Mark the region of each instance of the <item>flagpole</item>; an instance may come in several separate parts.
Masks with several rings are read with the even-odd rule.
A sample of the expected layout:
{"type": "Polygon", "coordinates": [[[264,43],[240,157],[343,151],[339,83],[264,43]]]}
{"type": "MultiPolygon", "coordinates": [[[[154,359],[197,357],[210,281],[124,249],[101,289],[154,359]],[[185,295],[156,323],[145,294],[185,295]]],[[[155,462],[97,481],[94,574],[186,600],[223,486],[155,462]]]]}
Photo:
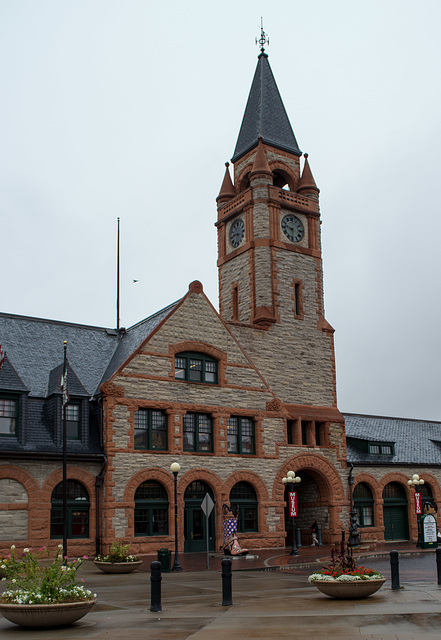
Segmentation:
{"type": "Polygon", "coordinates": [[[62,405],[63,409],[62,418],[63,448],[62,478],[63,486],[63,557],[67,559],[67,539],[68,533],[67,510],[67,445],[66,422],[66,409],[68,400],[67,389],[67,341],[64,341],[64,358],[62,384],[62,405]]]}
{"type": "Polygon", "coordinates": [[[120,328],[120,219],[118,216],[117,221],[117,290],[116,294],[117,318],[116,317],[117,322],[116,327],[118,332],[120,328]]]}

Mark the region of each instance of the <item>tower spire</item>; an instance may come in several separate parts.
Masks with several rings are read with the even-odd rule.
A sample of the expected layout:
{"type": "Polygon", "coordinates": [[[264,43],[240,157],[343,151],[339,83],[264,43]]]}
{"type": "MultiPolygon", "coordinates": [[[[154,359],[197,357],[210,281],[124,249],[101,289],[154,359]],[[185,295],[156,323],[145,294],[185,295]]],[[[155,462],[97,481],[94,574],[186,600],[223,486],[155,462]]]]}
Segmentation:
{"type": "Polygon", "coordinates": [[[266,35],[262,28],[263,35],[259,41],[261,45],[261,52],[258,57],[258,61],[247,102],[232,161],[234,163],[252,149],[257,146],[259,137],[262,137],[263,143],[293,154],[299,157],[303,154],[299,148],[288,117],[266,54],[263,49],[266,41],[266,35]]]}

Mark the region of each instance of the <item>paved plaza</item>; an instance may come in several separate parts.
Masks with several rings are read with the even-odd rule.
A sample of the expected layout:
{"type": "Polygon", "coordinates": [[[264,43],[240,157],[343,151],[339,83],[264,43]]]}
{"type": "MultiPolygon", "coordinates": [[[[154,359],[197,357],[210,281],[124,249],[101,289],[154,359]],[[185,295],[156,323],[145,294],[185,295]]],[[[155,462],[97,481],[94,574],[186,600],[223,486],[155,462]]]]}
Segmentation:
{"type": "MultiPolygon", "coordinates": [[[[334,638],[365,640],[438,640],[441,636],[441,587],[437,587],[435,552],[415,553],[415,549],[408,546],[400,550],[400,569],[402,589],[392,592],[389,580],[378,593],[364,600],[341,601],[328,598],[307,582],[307,575],[326,560],[327,548],[302,549],[298,558],[292,558],[282,550],[255,552],[260,557],[233,561],[233,606],[223,607],[221,576],[219,569],[222,557],[218,555],[210,558],[210,571],[203,568],[206,561],[204,554],[188,554],[181,557],[183,573],[164,573],[162,583],[162,613],[150,613],[150,575],[148,569],[153,558],[146,558],[142,571],[120,576],[101,573],[91,562],[86,562],[80,570],[87,586],[98,594],[98,604],[84,619],[67,628],[48,630],[24,630],[0,617],[0,637],[4,640],[88,639],[103,640],[230,640],[288,638],[292,640],[308,637],[318,640],[334,638]]],[[[380,551],[359,562],[377,568],[389,576],[388,554],[380,551]]]]}

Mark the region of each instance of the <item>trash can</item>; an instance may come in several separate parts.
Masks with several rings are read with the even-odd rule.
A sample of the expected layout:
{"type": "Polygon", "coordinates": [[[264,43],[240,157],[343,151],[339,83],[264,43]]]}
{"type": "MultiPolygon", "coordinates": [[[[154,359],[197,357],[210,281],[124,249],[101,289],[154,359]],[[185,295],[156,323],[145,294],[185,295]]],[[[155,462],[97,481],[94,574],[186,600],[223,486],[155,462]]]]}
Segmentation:
{"type": "Polygon", "coordinates": [[[166,548],[162,548],[158,550],[157,555],[157,559],[160,563],[161,561],[162,572],[170,572],[171,566],[171,550],[170,550],[166,548]]]}

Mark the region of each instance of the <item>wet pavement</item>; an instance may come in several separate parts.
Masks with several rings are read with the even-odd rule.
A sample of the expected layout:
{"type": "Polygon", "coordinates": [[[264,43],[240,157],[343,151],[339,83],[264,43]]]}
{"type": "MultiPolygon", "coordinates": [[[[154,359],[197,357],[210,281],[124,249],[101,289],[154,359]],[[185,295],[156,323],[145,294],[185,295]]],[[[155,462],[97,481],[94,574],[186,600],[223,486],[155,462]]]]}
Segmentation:
{"type": "Polygon", "coordinates": [[[330,547],[300,548],[300,556],[294,557],[280,549],[253,552],[254,558],[233,560],[233,606],[222,607],[221,556],[216,554],[210,557],[210,570],[206,569],[206,554],[183,554],[180,558],[184,571],[177,573],[164,573],[162,581],[162,613],[150,612],[150,576],[148,570],[155,556],[146,557],[141,571],[125,575],[110,575],[102,573],[89,561],[80,570],[87,586],[98,594],[98,604],[86,617],[69,627],[50,630],[26,630],[11,624],[0,616],[0,636],[2,640],[56,640],[60,639],[129,640],[228,640],[288,638],[298,640],[306,635],[318,640],[338,639],[349,640],[438,640],[441,636],[441,588],[437,585],[435,555],[434,551],[416,553],[415,547],[408,544],[385,546],[360,557],[359,563],[382,570],[387,577],[389,569],[389,550],[396,547],[400,554],[401,590],[391,591],[389,580],[380,591],[368,598],[360,600],[336,600],[326,597],[308,583],[307,577],[313,570],[329,561],[330,547]]]}

